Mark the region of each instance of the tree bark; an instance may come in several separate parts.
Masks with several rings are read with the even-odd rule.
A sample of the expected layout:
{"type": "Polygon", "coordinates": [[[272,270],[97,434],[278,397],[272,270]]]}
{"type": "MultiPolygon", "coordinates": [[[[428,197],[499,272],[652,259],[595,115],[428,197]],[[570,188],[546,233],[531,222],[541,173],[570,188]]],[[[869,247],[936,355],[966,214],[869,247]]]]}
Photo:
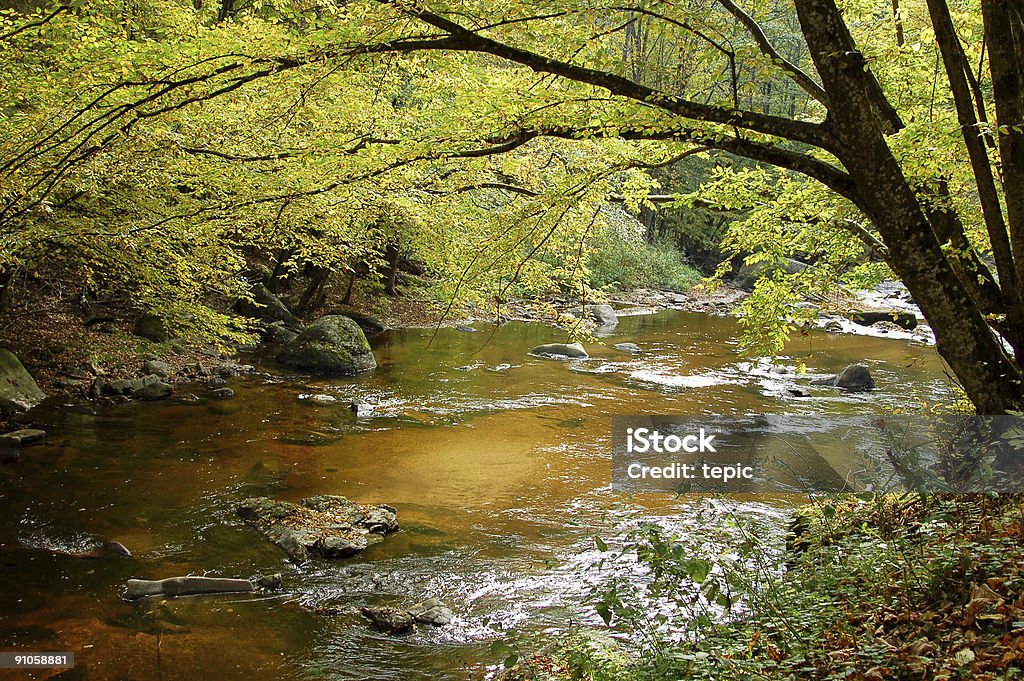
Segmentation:
{"type": "Polygon", "coordinates": [[[399,263],[400,249],[397,241],[390,241],[387,245],[385,251],[385,259],[388,265],[385,283],[385,294],[393,297],[398,295],[397,288],[397,277],[399,269],[399,263]]]}
{"type": "Polygon", "coordinates": [[[886,141],[885,134],[891,122],[878,115],[881,90],[852,39],[834,0],[796,0],[799,20],[824,87],[834,100],[845,104],[830,111],[827,124],[835,140],[832,150],[848,170],[861,200],[859,204],[876,225],[891,254],[892,265],[933,327],[940,355],[946,360],[980,413],[1001,413],[1024,406],[1024,378],[1015,363],[1010,359],[950,265],[918,199],[886,141]]]}

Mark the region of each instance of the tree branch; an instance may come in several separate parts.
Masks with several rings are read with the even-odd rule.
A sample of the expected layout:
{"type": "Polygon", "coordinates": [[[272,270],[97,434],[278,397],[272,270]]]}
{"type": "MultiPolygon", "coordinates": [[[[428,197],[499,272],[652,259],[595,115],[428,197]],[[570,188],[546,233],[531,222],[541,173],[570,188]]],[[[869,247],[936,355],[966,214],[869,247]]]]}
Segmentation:
{"type": "MultiPolygon", "coordinates": [[[[831,136],[823,125],[750,111],[727,108],[692,101],[670,95],[613,73],[593,69],[551,58],[482,36],[440,15],[421,8],[410,9],[400,6],[393,0],[378,0],[449,34],[451,38],[432,42],[447,43],[439,49],[449,49],[490,54],[527,67],[537,72],[554,74],[570,80],[603,88],[614,94],[645,103],[690,120],[724,124],[826,149],[831,145],[831,136]]],[[[426,48],[415,47],[410,40],[393,43],[392,51],[410,51],[426,48]]],[[[366,53],[388,51],[387,44],[364,47],[366,53]]]]}
{"type": "Polygon", "coordinates": [[[744,25],[757,44],[762,53],[770,59],[791,77],[793,81],[810,96],[828,108],[829,104],[828,96],[824,89],[799,67],[783,57],[771,43],[761,27],[752,17],[731,0],[718,0],[720,4],[744,25]]]}

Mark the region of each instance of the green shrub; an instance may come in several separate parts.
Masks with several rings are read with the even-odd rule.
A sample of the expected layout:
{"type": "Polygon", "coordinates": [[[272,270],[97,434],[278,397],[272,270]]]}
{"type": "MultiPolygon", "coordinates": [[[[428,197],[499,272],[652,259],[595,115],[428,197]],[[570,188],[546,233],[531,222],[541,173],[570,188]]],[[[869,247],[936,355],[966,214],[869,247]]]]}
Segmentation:
{"type": "Polygon", "coordinates": [[[591,286],[611,291],[644,288],[685,291],[701,279],[701,274],[689,263],[685,254],[669,243],[650,244],[641,240],[607,233],[596,238],[591,242],[592,250],[587,261],[591,286]]]}

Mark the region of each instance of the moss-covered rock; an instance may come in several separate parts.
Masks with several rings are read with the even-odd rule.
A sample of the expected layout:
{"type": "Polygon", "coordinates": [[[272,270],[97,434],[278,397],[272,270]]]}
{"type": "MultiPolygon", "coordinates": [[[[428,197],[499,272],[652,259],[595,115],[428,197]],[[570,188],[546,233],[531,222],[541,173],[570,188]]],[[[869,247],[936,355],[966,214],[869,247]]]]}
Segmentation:
{"type": "Polygon", "coordinates": [[[158,316],[152,313],[145,313],[135,323],[133,331],[134,335],[156,342],[162,342],[167,341],[169,337],[163,320],[158,316]]]}
{"type": "Polygon", "coordinates": [[[368,342],[362,330],[356,322],[346,316],[332,315],[322,318],[305,329],[285,346],[276,359],[283,365],[320,375],[353,375],[373,369],[377,366],[368,342]]]}
{"type": "Polygon", "coordinates": [[[9,413],[26,410],[37,405],[45,399],[46,395],[14,354],[0,347],[0,413],[9,413]]]}

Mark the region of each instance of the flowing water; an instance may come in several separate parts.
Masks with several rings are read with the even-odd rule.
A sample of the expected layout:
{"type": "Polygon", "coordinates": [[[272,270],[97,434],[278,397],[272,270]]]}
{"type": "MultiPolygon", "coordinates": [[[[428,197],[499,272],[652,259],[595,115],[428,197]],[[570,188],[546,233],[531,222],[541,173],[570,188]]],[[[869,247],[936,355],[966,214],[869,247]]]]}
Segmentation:
{"type": "MultiPolygon", "coordinates": [[[[498,331],[465,332],[420,330],[391,331],[374,345],[379,368],[366,377],[317,381],[281,372],[265,361],[261,374],[234,380],[235,400],[42,407],[34,417],[50,432],[46,444],[25,449],[19,462],[0,464],[0,649],[77,652],[77,667],[65,679],[479,679],[497,661],[488,648],[505,627],[538,634],[560,632],[576,622],[597,623],[585,595],[609,575],[592,536],[612,537],[638,518],[687,528],[697,506],[695,499],[656,495],[626,498],[610,491],[610,427],[613,414],[743,415],[760,413],[857,414],[949,396],[941,364],[933,348],[878,338],[813,334],[790,345],[788,364],[806,363],[810,375],[837,371],[852,361],[868,361],[880,389],[869,395],[844,395],[822,388],[805,400],[788,395],[787,387],[808,381],[737,357],[735,319],[671,312],[624,318],[604,346],[592,344],[590,361],[563,362],[526,356],[530,346],[564,340],[559,331],[537,324],[510,324],[498,331]],[[295,566],[233,514],[239,499],[260,495],[295,501],[314,494],[340,494],[360,502],[393,504],[403,529],[354,558],[295,566]],[[283,572],[286,593],[271,597],[225,596],[125,602],[120,596],[126,579],[201,574],[243,577],[283,572]],[[408,605],[431,595],[446,601],[459,615],[454,625],[397,638],[375,632],[348,609],[369,604],[408,605]],[[66,553],[116,539],[131,549],[136,560],[74,558],[66,553]],[[347,406],[354,400],[375,404],[373,415],[357,418],[347,406]],[[646,351],[636,358],[611,349],[618,342],[635,342],[646,351]],[[336,396],[336,403],[316,404],[310,394],[336,396]]],[[[786,511],[782,499],[727,497],[714,502],[722,512],[762,516],[780,527],[786,511]]]]}

